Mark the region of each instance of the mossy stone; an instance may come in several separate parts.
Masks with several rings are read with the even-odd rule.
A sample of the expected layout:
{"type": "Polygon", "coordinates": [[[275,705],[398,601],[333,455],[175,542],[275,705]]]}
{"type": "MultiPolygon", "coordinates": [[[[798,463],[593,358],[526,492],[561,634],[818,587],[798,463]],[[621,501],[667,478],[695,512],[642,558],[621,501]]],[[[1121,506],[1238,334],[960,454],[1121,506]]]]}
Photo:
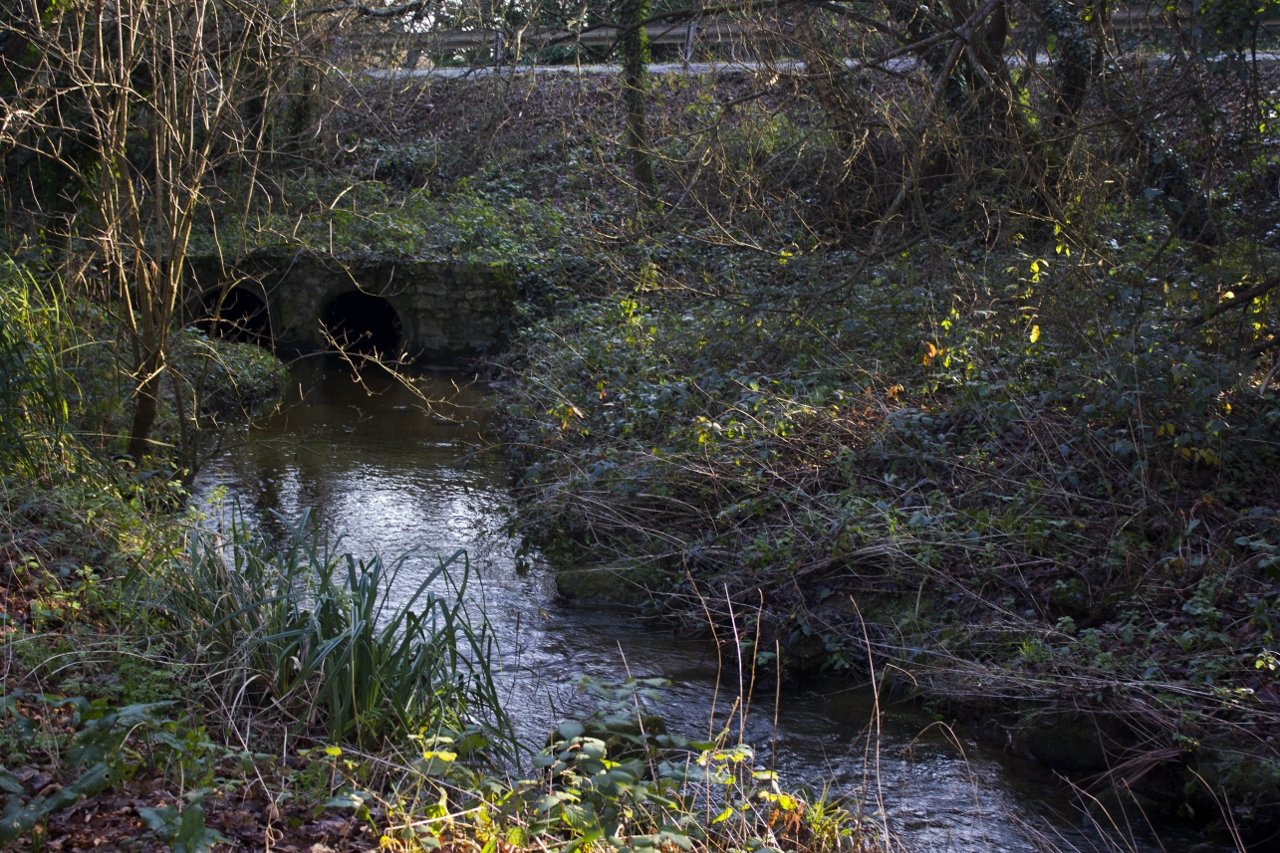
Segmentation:
{"type": "Polygon", "coordinates": [[[659,574],[655,570],[646,569],[607,567],[559,569],[556,574],[556,583],[559,593],[566,598],[579,602],[633,605],[642,605],[650,599],[650,589],[659,581],[659,574]]]}

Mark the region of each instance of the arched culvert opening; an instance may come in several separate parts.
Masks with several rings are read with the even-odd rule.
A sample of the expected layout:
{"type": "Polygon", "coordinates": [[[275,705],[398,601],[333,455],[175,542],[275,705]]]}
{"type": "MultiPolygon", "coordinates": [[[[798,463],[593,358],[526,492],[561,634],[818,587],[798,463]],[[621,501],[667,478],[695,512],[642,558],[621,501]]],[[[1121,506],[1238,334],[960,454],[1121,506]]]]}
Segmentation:
{"type": "Polygon", "coordinates": [[[210,335],[243,342],[267,343],[270,336],[270,325],[268,308],[261,296],[247,289],[237,288],[228,291],[223,298],[221,291],[214,291],[205,298],[206,314],[204,326],[210,335]]]}
{"type": "Polygon", "coordinates": [[[395,310],[386,299],[357,291],[340,294],[325,309],[320,319],[334,340],[345,349],[363,354],[394,355],[400,347],[402,331],[399,318],[395,310]]]}

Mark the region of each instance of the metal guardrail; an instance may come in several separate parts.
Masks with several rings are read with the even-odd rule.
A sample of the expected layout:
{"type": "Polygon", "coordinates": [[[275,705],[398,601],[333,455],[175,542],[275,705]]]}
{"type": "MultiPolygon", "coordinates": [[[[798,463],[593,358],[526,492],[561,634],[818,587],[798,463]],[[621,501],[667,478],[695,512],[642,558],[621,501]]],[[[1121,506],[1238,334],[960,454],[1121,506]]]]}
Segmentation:
{"type": "MultiPolygon", "coordinates": [[[[362,72],[363,76],[376,79],[393,80],[421,78],[454,79],[470,78],[481,79],[500,75],[571,76],[617,75],[620,67],[615,64],[530,64],[505,66],[452,66],[425,68],[370,69],[362,72]]],[[[653,63],[649,67],[649,75],[674,75],[739,74],[766,71],[772,74],[805,74],[806,66],[802,60],[786,60],[767,62],[740,60],[734,61],[653,63]]],[[[893,73],[907,73],[918,65],[918,60],[912,57],[900,57],[875,64],[875,68],[893,73]]],[[[1257,54],[1257,61],[1270,65],[1280,64],[1280,53],[1266,52],[1257,54]]],[[[857,60],[847,59],[844,63],[848,69],[857,70],[868,67],[857,60]]],[[[1018,57],[1010,57],[1010,67],[1025,67],[1025,60],[1018,57]]],[[[1041,53],[1036,60],[1038,65],[1047,65],[1051,58],[1041,53]]],[[[1168,62],[1172,57],[1166,53],[1147,58],[1168,62]]]]}
{"type": "MultiPolygon", "coordinates": [[[[486,28],[458,31],[438,31],[395,33],[355,33],[340,38],[341,50],[375,55],[404,57],[390,67],[414,69],[426,58],[448,56],[467,51],[482,52],[488,56],[473,58],[482,63],[500,65],[513,53],[517,56],[555,46],[595,48],[608,48],[617,43],[622,27],[597,25],[579,32],[560,28],[531,28],[508,30],[486,28]]],[[[684,63],[691,62],[696,48],[709,43],[746,44],[748,36],[759,33],[755,27],[724,19],[697,19],[673,24],[652,24],[645,27],[649,43],[656,45],[681,45],[680,56],[684,63]]],[[[1167,27],[1164,8],[1130,6],[1115,10],[1108,18],[1108,27],[1124,30],[1144,28],[1163,29],[1167,27]]],[[[1280,18],[1263,22],[1263,27],[1280,28],[1280,18]]],[[[1183,12],[1194,13],[1190,6],[1185,6],[1183,12]]]]}
{"type": "MultiPolygon", "coordinates": [[[[411,42],[421,41],[437,49],[463,49],[492,46],[495,39],[501,39],[506,43],[514,42],[516,34],[521,45],[534,48],[558,45],[579,45],[591,47],[610,46],[617,41],[622,28],[611,26],[597,26],[579,33],[564,29],[542,28],[508,31],[484,29],[438,33],[362,36],[348,37],[357,40],[395,39],[411,42]]],[[[696,27],[696,37],[720,40],[741,38],[747,28],[739,24],[726,21],[708,21],[704,22],[682,22],[678,24],[655,24],[644,27],[650,44],[685,44],[696,27]]]]}
{"type": "MultiPolygon", "coordinates": [[[[416,61],[423,56],[448,55],[463,51],[487,51],[492,62],[500,59],[509,49],[521,53],[555,46],[597,48],[609,48],[617,42],[622,29],[614,26],[597,26],[582,32],[556,28],[537,28],[509,31],[486,28],[447,32],[356,34],[341,38],[342,49],[374,53],[400,52],[416,61]]],[[[741,43],[748,28],[735,22],[713,20],[650,25],[645,28],[649,43],[660,45],[676,44],[681,46],[681,55],[686,61],[690,59],[696,44],[711,41],[741,43]]]]}

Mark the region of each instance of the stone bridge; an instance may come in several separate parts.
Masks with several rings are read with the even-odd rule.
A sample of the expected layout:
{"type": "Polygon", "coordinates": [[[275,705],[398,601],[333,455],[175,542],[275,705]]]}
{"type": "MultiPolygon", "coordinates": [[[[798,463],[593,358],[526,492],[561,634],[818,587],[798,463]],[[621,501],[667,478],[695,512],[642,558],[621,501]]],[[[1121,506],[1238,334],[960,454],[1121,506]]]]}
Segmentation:
{"type": "Polygon", "coordinates": [[[495,349],[509,324],[515,292],[513,267],[506,263],[342,259],[310,254],[257,253],[229,268],[216,257],[197,257],[189,260],[192,301],[188,307],[216,333],[268,342],[279,347],[304,350],[332,349],[335,340],[356,351],[394,357],[402,355],[447,363],[495,349]]]}

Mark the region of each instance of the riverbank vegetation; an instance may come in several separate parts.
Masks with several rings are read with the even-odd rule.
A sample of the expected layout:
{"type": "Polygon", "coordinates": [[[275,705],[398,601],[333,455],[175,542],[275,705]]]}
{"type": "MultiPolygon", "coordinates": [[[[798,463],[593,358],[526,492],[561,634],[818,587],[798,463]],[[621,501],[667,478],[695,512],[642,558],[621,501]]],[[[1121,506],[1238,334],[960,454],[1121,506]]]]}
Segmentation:
{"type": "Polygon", "coordinates": [[[1054,2],[788,4],[727,10],[752,62],[650,77],[643,23],[687,24],[701,9],[641,4],[476,18],[430,13],[426,5],[278,8],[207,0],[180,14],[158,0],[132,0],[108,10],[35,3],[4,14],[0,48],[7,261],[4,274],[5,738],[30,761],[5,763],[6,825],[23,838],[89,793],[126,828],[187,850],[243,826],[331,827],[318,840],[360,846],[367,825],[390,846],[846,847],[872,843],[850,814],[785,794],[731,742],[692,744],[630,728],[641,686],[609,694],[597,720],[563,726],[536,762],[545,775],[513,784],[495,770],[513,751],[489,679],[485,628],[459,618],[465,563],[448,566],[456,598],[424,588],[414,611],[382,612],[395,563],[335,555],[305,522],[276,542],[242,519],[216,533],[183,514],[185,485],[226,434],[220,427],[277,399],[284,369],[256,345],[214,337],[232,280],[210,301],[185,280],[189,257],[214,258],[227,271],[261,251],[353,258],[506,261],[518,271],[520,294],[497,371],[521,511],[514,528],[551,563],[566,596],[626,602],[706,631],[763,680],[865,679],[979,727],[1070,778],[1113,812],[1217,821],[1260,850],[1279,832],[1280,393],[1276,77],[1263,5],[1217,0],[1155,12],[1054,2]],[[625,23],[617,42],[623,73],[550,75],[482,70],[465,79],[387,74],[354,45],[391,20],[393,45],[448,19],[503,31],[518,66],[523,28],[625,23]]]}
{"type": "Polygon", "coordinates": [[[541,753],[514,742],[491,675],[492,638],[466,611],[469,571],[464,553],[442,561],[397,610],[388,609],[399,563],[341,553],[305,515],[286,536],[268,537],[236,511],[209,520],[180,510],[184,496],[175,477],[138,475],[81,440],[84,411],[65,392],[87,376],[66,370],[66,334],[80,334],[39,280],[10,266],[0,340],[4,385],[3,575],[0,579],[0,731],[1,845],[24,849],[72,849],[102,845],[166,845],[175,850],[317,845],[343,850],[555,845],[607,843],[625,849],[736,849],[762,845],[819,850],[872,850],[876,834],[845,808],[785,793],[727,731],[720,742],[693,743],[669,734],[649,716],[648,734],[635,716],[660,684],[596,685],[600,711],[581,722],[565,722],[541,753]]]}
{"type": "MultiPolygon", "coordinates": [[[[756,84],[745,107],[725,84],[697,120],[715,127],[691,154],[692,122],[666,127],[669,191],[656,209],[602,230],[626,244],[554,319],[525,331],[510,356],[509,443],[518,462],[524,529],[557,566],[563,592],[586,599],[626,599],[696,624],[710,618],[719,638],[792,683],[868,669],[943,712],[975,717],[994,737],[1081,781],[1109,803],[1236,823],[1265,848],[1280,787],[1276,740],[1277,489],[1276,323],[1270,131],[1253,134],[1235,112],[1248,97],[1212,72],[1194,83],[1213,117],[1161,101],[1142,114],[1179,143],[1176,163],[1150,150],[1130,121],[1107,111],[1102,91],[1087,134],[1051,112],[1014,114],[1050,136],[1051,186],[1033,163],[1042,141],[1003,151],[963,108],[932,126],[937,142],[919,142],[893,84],[845,96],[883,100],[839,105],[756,84]],[[1173,198],[1190,164],[1201,198],[1173,198]]],[[[1194,84],[1172,72],[1148,96],[1194,84]]]]}

